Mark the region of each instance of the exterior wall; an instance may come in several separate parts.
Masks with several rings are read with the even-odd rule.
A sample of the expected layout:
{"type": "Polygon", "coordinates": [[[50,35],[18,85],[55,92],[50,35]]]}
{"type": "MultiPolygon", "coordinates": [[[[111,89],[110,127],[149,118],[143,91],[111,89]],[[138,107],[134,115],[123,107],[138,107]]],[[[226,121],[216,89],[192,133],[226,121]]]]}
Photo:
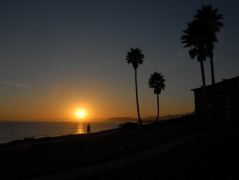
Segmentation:
{"type": "MultiPolygon", "coordinates": [[[[206,104],[205,108],[206,116],[209,121],[211,121],[219,123],[224,123],[225,121],[230,122],[234,122],[238,121],[239,124],[239,77],[238,77],[227,80],[223,80],[222,82],[216,83],[214,87],[210,85],[206,87],[205,96],[205,104],[206,104]]],[[[202,88],[198,88],[193,90],[194,91],[195,107],[195,113],[198,115],[202,114],[203,110],[203,98],[203,93],[202,88]]]]}

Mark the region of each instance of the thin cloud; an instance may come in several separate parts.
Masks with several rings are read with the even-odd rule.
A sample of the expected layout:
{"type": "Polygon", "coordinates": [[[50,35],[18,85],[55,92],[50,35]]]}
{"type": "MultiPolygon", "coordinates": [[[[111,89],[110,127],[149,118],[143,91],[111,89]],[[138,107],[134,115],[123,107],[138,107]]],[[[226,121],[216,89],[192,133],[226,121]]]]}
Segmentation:
{"type": "Polygon", "coordinates": [[[24,88],[31,88],[31,86],[26,84],[14,82],[7,81],[4,81],[0,82],[0,83],[4,85],[17,87],[24,88]]]}

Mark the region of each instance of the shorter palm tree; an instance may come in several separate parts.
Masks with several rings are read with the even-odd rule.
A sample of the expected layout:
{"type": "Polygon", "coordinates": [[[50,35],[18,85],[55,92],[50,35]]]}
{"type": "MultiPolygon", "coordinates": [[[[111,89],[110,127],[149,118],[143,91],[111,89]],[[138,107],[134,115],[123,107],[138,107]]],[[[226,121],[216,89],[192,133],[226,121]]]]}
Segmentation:
{"type": "Polygon", "coordinates": [[[162,73],[155,72],[150,76],[149,81],[149,87],[154,89],[154,94],[158,95],[157,96],[157,116],[155,120],[157,122],[159,118],[159,95],[161,92],[161,91],[165,89],[165,80],[163,75],[160,74],[162,73]]]}

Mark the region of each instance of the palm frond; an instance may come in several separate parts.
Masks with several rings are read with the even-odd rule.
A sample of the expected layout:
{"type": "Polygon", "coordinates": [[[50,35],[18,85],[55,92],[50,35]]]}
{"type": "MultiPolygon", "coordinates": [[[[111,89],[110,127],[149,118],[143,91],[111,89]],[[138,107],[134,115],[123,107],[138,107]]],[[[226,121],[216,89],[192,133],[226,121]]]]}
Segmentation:
{"type": "Polygon", "coordinates": [[[138,48],[131,48],[129,52],[128,50],[126,57],[126,60],[128,64],[132,64],[135,70],[136,69],[137,69],[139,64],[142,64],[144,60],[144,56],[142,52],[143,51],[138,48]]]}
{"type": "Polygon", "coordinates": [[[165,87],[165,81],[164,77],[161,73],[155,72],[150,76],[149,81],[148,83],[149,87],[154,89],[154,93],[156,94],[160,94],[163,89],[164,91],[165,87]]]}

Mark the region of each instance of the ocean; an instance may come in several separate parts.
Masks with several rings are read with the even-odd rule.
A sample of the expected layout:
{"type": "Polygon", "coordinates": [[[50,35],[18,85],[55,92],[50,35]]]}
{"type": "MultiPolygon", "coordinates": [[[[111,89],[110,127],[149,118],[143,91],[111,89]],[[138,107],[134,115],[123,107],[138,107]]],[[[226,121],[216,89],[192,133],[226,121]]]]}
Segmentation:
{"type": "MultiPolygon", "coordinates": [[[[52,137],[57,136],[72,134],[81,134],[86,133],[87,124],[89,124],[87,122],[83,123],[71,122],[0,122],[0,143],[4,143],[9,142],[13,140],[28,138],[52,137]]],[[[117,128],[120,123],[118,122],[111,122],[104,121],[100,122],[91,122],[90,124],[91,128],[91,132],[97,132],[109,129],[116,128],[117,128]]]]}

